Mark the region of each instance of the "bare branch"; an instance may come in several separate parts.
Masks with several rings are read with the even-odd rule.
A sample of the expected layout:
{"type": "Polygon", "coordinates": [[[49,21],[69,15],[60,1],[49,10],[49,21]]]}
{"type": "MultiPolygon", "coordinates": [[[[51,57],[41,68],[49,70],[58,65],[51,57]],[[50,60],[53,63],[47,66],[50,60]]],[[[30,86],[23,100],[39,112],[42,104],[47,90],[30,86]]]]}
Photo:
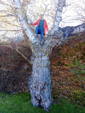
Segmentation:
{"type": "Polygon", "coordinates": [[[21,29],[19,30],[0,30],[1,31],[18,31],[16,32],[23,30],[21,29]]]}
{"type": "Polygon", "coordinates": [[[22,8],[21,5],[22,7],[20,0],[14,0],[15,6],[15,8],[18,14],[17,14],[20,22],[22,26],[26,33],[26,34],[28,37],[32,42],[32,43],[36,42],[36,40],[33,32],[31,28],[30,29],[30,25],[29,27],[24,17],[23,16],[22,8]]]}
{"type": "Polygon", "coordinates": [[[64,5],[65,7],[66,0],[58,0],[58,6],[56,8],[56,13],[55,18],[52,29],[51,30],[51,34],[54,34],[55,31],[58,31],[60,22],[61,22],[62,18],[62,12],[64,5]]]}
{"type": "Polygon", "coordinates": [[[27,60],[29,59],[23,55],[18,49],[17,47],[16,52],[18,53],[29,63],[32,65],[31,61],[27,60]]]}
{"type": "Polygon", "coordinates": [[[12,49],[13,50],[15,50],[19,55],[20,53],[20,57],[21,55],[28,63],[32,65],[31,61],[29,61],[27,57],[22,53],[20,52],[16,43],[15,44],[16,47],[14,48],[9,44],[10,45],[5,45],[3,46],[8,47],[12,49]]]}
{"type": "Polygon", "coordinates": [[[63,38],[66,39],[68,38],[66,37],[68,37],[75,34],[79,34],[80,33],[85,32],[85,23],[82,24],[74,27],[71,27],[69,26],[62,28],[63,34],[63,38]]]}

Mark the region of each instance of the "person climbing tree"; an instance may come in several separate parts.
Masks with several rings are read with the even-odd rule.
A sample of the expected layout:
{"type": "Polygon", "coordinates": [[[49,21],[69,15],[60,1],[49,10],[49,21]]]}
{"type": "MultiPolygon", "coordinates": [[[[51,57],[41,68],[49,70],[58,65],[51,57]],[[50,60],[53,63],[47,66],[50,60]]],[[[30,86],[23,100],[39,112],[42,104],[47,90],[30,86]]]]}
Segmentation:
{"type": "Polygon", "coordinates": [[[34,25],[32,26],[37,25],[35,31],[35,35],[40,34],[41,34],[41,39],[43,39],[43,38],[46,33],[47,30],[48,32],[48,26],[46,20],[43,19],[44,15],[42,14],[41,13],[40,18],[37,22],[34,23],[29,25],[34,25]]]}

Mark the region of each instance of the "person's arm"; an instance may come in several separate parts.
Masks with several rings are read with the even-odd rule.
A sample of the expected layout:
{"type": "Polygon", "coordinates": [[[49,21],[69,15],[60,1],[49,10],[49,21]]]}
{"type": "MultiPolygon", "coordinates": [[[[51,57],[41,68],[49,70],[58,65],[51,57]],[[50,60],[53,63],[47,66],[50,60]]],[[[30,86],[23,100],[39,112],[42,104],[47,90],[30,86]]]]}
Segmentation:
{"type": "Polygon", "coordinates": [[[39,20],[38,21],[32,24],[29,24],[34,26],[35,25],[37,25],[37,24],[39,20]]]}
{"type": "Polygon", "coordinates": [[[48,32],[48,25],[46,21],[45,20],[46,24],[46,29],[48,32]]]}
{"type": "Polygon", "coordinates": [[[47,32],[48,30],[48,23],[47,25],[47,32]]]}

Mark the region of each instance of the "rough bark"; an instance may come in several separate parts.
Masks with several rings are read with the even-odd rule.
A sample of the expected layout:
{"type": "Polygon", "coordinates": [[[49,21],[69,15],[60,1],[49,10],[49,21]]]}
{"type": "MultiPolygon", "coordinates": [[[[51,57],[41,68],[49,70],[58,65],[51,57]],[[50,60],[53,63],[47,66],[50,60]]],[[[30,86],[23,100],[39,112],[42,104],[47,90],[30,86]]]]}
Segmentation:
{"type": "Polygon", "coordinates": [[[35,56],[37,57],[34,59],[33,67],[32,76],[31,74],[28,84],[29,82],[29,86],[31,95],[31,101],[33,105],[37,107],[40,106],[44,108],[45,109],[49,109],[49,108],[52,103],[51,88],[51,84],[52,86],[51,81],[51,77],[50,68],[50,64],[49,57],[47,56],[41,56],[43,57],[39,56],[35,56]]]}
{"type": "Polygon", "coordinates": [[[22,5],[20,1],[21,0],[14,0],[16,12],[16,14],[20,22],[23,29],[26,33],[27,36],[33,44],[34,43],[38,40],[35,40],[35,36],[32,30],[29,26],[26,21],[26,19],[23,15],[22,9],[22,5]]]}
{"type": "Polygon", "coordinates": [[[50,33],[53,35],[55,32],[56,31],[58,31],[59,27],[59,25],[62,19],[62,15],[63,7],[65,6],[66,2],[66,0],[58,0],[58,5],[56,7],[56,12],[55,19],[53,25],[53,26],[50,33]]]}
{"type": "Polygon", "coordinates": [[[63,40],[63,37],[62,39],[63,34],[61,29],[59,29],[59,25],[62,19],[62,12],[64,7],[66,3],[66,0],[58,0],[58,4],[56,8],[56,12],[55,19],[54,20],[52,29],[50,30],[46,39],[46,45],[48,45],[50,53],[51,51],[52,53],[52,50],[55,46],[57,42],[57,45],[60,45],[63,40]]]}
{"type": "MultiPolygon", "coordinates": [[[[34,46],[34,43],[32,48],[33,50],[33,55],[32,60],[33,64],[32,75],[30,77],[28,82],[31,95],[31,101],[33,105],[37,107],[38,106],[40,106],[47,110],[48,110],[50,106],[52,103],[51,88],[52,84],[51,83],[51,76],[50,67],[50,63],[48,54],[48,50],[45,45],[44,47],[42,44],[43,43],[38,43],[38,46],[36,43],[34,46]]],[[[39,38],[38,36],[37,38],[39,38]]],[[[40,41],[41,42],[41,39],[40,41]]]]}
{"type": "MultiPolygon", "coordinates": [[[[56,13],[55,18],[52,29],[51,30],[48,34],[47,39],[46,37],[44,44],[40,39],[39,41],[39,37],[35,37],[35,36],[32,30],[28,25],[25,18],[24,16],[23,18],[22,5],[20,1],[21,0],[14,0],[16,12],[18,18],[24,31],[29,39],[30,39],[31,43],[31,48],[33,56],[31,58],[33,65],[33,70],[28,83],[29,85],[29,87],[31,95],[31,101],[33,105],[37,107],[38,106],[40,106],[47,110],[48,110],[51,104],[52,104],[51,87],[52,86],[51,82],[51,78],[50,65],[49,56],[52,51],[53,47],[55,47],[57,43],[57,45],[59,45],[61,44],[63,39],[62,36],[63,36],[62,29],[59,29],[59,25],[62,19],[62,12],[63,8],[65,5],[66,0],[58,0],[58,4],[56,8],[56,13]]],[[[77,30],[78,32],[78,29],[77,29],[71,33],[76,33],[77,30]]]]}
{"type": "Polygon", "coordinates": [[[62,12],[63,8],[65,5],[65,0],[58,0],[58,6],[56,10],[56,14],[54,23],[53,28],[52,27],[50,34],[49,32],[47,39],[46,37],[44,44],[43,41],[39,40],[39,37],[35,37],[30,27],[28,26],[26,21],[25,18],[24,18],[22,13],[23,13],[21,9],[21,4],[20,0],[14,0],[16,8],[16,10],[18,13],[17,15],[22,26],[24,31],[25,31],[27,36],[30,40],[32,42],[31,44],[31,48],[33,56],[31,57],[33,65],[33,69],[32,74],[30,77],[29,82],[28,82],[31,95],[31,101],[33,105],[37,107],[38,106],[40,106],[47,110],[48,110],[51,104],[52,104],[51,87],[52,86],[51,82],[51,78],[50,65],[49,56],[52,51],[52,48],[57,44],[55,43],[60,44],[62,40],[61,39],[62,35],[61,31],[57,30],[59,29],[59,24],[61,20],[62,12]],[[58,35],[58,36],[56,35],[57,33],[58,35]]]}
{"type": "Polygon", "coordinates": [[[67,37],[77,34],[81,33],[85,31],[85,23],[82,24],[77,26],[73,26],[75,27],[72,26],[73,27],[68,26],[67,26],[63,28],[59,28],[62,30],[63,34],[63,39],[66,40],[67,38],[67,37]]]}

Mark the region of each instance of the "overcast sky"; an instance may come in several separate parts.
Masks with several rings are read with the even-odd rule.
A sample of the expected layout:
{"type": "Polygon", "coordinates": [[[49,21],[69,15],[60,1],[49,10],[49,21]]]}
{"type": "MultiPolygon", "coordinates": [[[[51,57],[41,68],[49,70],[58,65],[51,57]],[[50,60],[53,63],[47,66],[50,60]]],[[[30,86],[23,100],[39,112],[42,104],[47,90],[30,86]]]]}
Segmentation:
{"type": "Polygon", "coordinates": [[[85,16],[85,0],[66,0],[66,3],[68,7],[64,8],[63,12],[65,12],[65,13],[63,13],[63,17],[62,18],[63,21],[67,22],[64,24],[64,23],[62,23],[63,26],[75,26],[82,23],[78,19],[77,20],[75,20],[79,16],[77,15],[77,9],[79,12],[80,8],[84,9],[83,12],[81,12],[85,16]],[[65,11],[66,11],[66,12],[65,11]],[[83,13],[84,13],[84,14],[83,13]]]}
{"type": "MultiPolygon", "coordinates": [[[[60,24],[60,26],[64,27],[65,26],[75,26],[80,24],[82,23],[78,20],[80,19],[77,19],[78,15],[77,16],[77,11],[81,10],[80,9],[80,7],[84,9],[85,9],[85,0],[66,0],[66,6],[63,10],[62,21],[60,24]]],[[[35,3],[34,4],[36,7],[31,6],[33,5],[29,6],[29,8],[32,7],[32,14],[34,10],[36,12],[37,12],[41,13],[39,12],[43,13],[42,9],[43,5],[41,1],[44,1],[44,4],[48,4],[49,3],[48,9],[51,8],[49,9],[53,9],[55,5],[55,2],[53,1],[59,1],[57,0],[35,0],[35,3]]],[[[48,22],[51,22],[51,18],[48,16],[46,16],[46,14],[49,12],[45,13],[45,18],[48,22]]],[[[38,19],[40,17],[38,16],[35,17],[33,16],[31,17],[33,21],[38,19]]],[[[80,13],[83,13],[84,12],[84,16],[85,16],[85,12],[84,11],[80,13]]],[[[52,23],[48,23],[50,24],[52,23]]]]}
{"type": "MultiPolygon", "coordinates": [[[[66,0],[66,6],[63,10],[62,21],[60,24],[61,27],[70,26],[75,26],[80,24],[82,23],[78,20],[79,19],[75,20],[77,17],[77,11],[79,7],[80,9],[80,7],[84,9],[85,9],[85,0],[66,0]]],[[[31,17],[33,23],[34,22],[39,18],[39,14],[38,16],[35,14],[33,13],[36,12],[38,13],[36,14],[43,13],[42,7],[43,7],[42,1],[44,1],[44,3],[45,5],[49,3],[49,7],[48,5],[47,10],[50,9],[52,9],[49,14],[54,13],[56,12],[52,10],[55,9],[56,4],[58,0],[39,0],[35,0],[35,3],[34,0],[32,0],[33,2],[34,3],[30,5],[27,7],[31,8],[31,10],[32,16],[28,16],[31,17]]],[[[52,27],[52,18],[46,15],[49,13],[47,11],[45,14],[45,19],[46,19],[48,23],[48,24],[49,29],[51,25],[52,27]]],[[[3,6],[1,7],[0,5],[0,10],[5,9],[5,7],[3,6]]],[[[6,2],[8,1],[12,1],[10,0],[1,0],[6,2]]],[[[85,11],[83,15],[85,16],[85,11]]],[[[28,14],[30,14],[29,11],[28,14]]],[[[14,24],[14,21],[13,22],[14,24]]]]}

